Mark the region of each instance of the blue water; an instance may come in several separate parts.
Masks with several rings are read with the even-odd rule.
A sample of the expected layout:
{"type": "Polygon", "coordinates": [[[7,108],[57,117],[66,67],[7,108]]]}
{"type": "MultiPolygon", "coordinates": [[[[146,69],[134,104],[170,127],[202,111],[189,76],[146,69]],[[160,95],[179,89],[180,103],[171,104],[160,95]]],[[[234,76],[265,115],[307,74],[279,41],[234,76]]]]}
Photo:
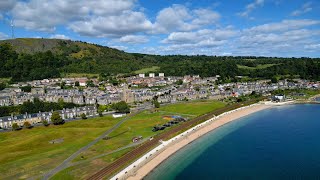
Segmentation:
{"type": "Polygon", "coordinates": [[[320,179],[320,105],[304,104],[306,105],[293,105],[277,107],[258,112],[233,122],[213,131],[185,147],[172,156],[151,172],[145,179],[162,179],[166,180],[173,179],[233,179],[320,179]]]}

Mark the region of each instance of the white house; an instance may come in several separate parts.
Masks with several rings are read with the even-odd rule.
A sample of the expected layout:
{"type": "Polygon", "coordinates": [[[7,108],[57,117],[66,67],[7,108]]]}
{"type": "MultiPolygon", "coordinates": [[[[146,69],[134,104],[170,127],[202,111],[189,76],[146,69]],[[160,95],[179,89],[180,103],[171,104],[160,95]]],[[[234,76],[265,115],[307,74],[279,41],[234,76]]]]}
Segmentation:
{"type": "Polygon", "coordinates": [[[115,113],[111,115],[114,117],[112,118],[118,118],[126,116],[126,114],[124,113],[115,113]]]}
{"type": "Polygon", "coordinates": [[[155,73],[149,73],[149,77],[152,78],[156,77],[155,76],[155,73]]]}

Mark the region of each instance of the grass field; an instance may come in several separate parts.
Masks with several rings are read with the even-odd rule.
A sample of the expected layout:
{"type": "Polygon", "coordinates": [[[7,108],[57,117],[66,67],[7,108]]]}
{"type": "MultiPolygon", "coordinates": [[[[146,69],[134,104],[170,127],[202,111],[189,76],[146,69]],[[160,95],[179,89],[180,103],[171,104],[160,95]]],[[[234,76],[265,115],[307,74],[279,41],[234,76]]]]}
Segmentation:
{"type": "Polygon", "coordinates": [[[12,79],[10,78],[0,78],[0,83],[7,82],[8,82],[12,79]]]}
{"type": "Polygon", "coordinates": [[[85,162],[65,169],[61,171],[51,178],[50,180],[67,180],[84,179],[88,178],[92,173],[97,172],[103,167],[107,166],[108,164],[112,162],[116,159],[120,157],[124,154],[132,150],[134,148],[127,148],[127,149],[111,154],[95,160],[85,162]]]}
{"type": "Polygon", "coordinates": [[[78,78],[85,77],[90,78],[99,77],[99,74],[82,73],[66,73],[68,74],[64,74],[63,77],[70,78],[78,78]]]}
{"type": "Polygon", "coordinates": [[[97,166],[103,167],[112,162],[118,157],[129,151],[123,150],[119,151],[103,157],[92,160],[89,160],[96,156],[117,150],[119,148],[127,145],[132,144],[132,138],[138,136],[143,136],[144,140],[161,132],[152,132],[152,128],[156,125],[160,125],[165,124],[168,120],[163,119],[163,115],[180,115],[186,118],[191,118],[211,111],[225,106],[225,104],[221,102],[217,101],[195,101],[193,102],[188,102],[179,104],[175,104],[161,107],[158,112],[154,112],[149,110],[144,111],[137,115],[129,119],[117,129],[109,135],[110,139],[106,140],[102,140],[93,146],[76,158],[73,162],[79,163],[84,162],[81,164],[77,165],[74,167],[70,167],[54,176],[54,179],[58,179],[62,177],[66,176],[72,179],[81,179],[86,178],[97,171],[97,166]]]}
{"type": "Polygon", "coordinates": [[[154,72],[158,72],[160,69],[160,67],[156,66],[152,66],[152,67],[141,69],[134,72],[136,74],[145,73],[154,72]]]}
{"type": "Polygon", "coordinates": [[[225,106],[225,104],[224,104],[219,101],[196,101],[194,102],[188,103],[184,103],[176,104],[165,106],[160,108],[160,111],[175,112],[173,113],[184,114],[193,115],[198,116],[206,113],[218,108],[221,108],[225,106]]]}
{"type": "Polygon", "coordinates": [[[261,64],[263,65],[259,65],[255,67],[244,66],[242,65],[238,65],[236,66],[240,69],[249,69],[250,70],[263,69],[277,65],[279,64],[261,64]]]}
{"type": "Polygon", "coordinates": [[[0,133],[0,167],[1,179],[25,179],[42,174],[47,171],[52,169],[73,153],[96,138],[97,137],[116,123],[120,119],[114,119],[110,117],[94,118],[92,119],[75,121],[67,123],[61,126],[38,127],[31,129],[24,129],[20,131],[0,133]],[[65,140],[59,144],[50,144],[48,141],[61,138],[65,140]]]}

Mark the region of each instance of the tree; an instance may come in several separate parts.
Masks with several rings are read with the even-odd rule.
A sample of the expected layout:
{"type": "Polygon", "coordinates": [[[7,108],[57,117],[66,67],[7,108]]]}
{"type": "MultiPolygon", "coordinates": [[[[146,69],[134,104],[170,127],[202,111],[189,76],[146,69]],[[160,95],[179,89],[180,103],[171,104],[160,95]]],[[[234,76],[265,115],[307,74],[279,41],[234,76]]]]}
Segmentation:
{"type": "Polygon", "coordinates": [[[31,122],[25,121],[23,126],[26,128],[30,129],[31,127],[32,129],[32,125],[29,123],[31,122]]]}
{"type": "Polygon", "coordinates": [[[61,125],[65,123],[65,121],[61,118],[60,114],[56,111],[52,113],[51,120],[54,125],[61,125]]]}
{"type": "Polygon", "coordinates": [[[155,101],[154,104],[155,108],[160,108],[160,103],[157,101],[155,101]]]}
{"type": "Polygon", "coordinates": [[[32,87],[30,86],[24,86],[19,88],[24,92],[31,92],[32,87]]]}
{"type": "Polygon", "coordinates": [[[12,126],[12,130],[17,131],[15,130],[20,130],[21,129],[19,125],[17,123],[13,123],[12,126]]]}
{"type": "Polygon", "coordinates": [[[128,105],[125,101],[121,101],[112,105],[112,109],[116,110],[117,112],[124,113],[130,113],[130,109],[128,105]]]}
{"type": "Polygon", "coordinates": [[[278,81],[277,77],[274,76],[271,78],[271,82],[274,83],[278,83],[278,81]]]}
{"type": "Polygon", "coordinates": [[[2,90],[6,88],[6,84],[4,83],[0,83],[0,90],[2,90]]]}
{"type": "Polygon", "coordinates": [[[47,120],[42,120],[42,124],[47,127],[48,126],[50,125],[47,120]]]}
{"type": "Polygon", "coordinates": [[[65,89],[66,84],[63,80],[63,83],[62,81],[60,85],[61,89],[65,89]]]}
{"type": "Polygon", "coordinates": [[[103,114],[100,110],[99,113],[98,113],[100,117],[103,117],[103,114]]]}
{"type": "Polygon", "coordinates": [[[81,116],[82,119],[87,119],[86,114],[84,113],[82,113],[81,116]]]}
{"type": "Polygon", "coordinates": [[[86,85],[89,87],[95,87],[95,86],[92,80],[90,80],[86,82],[86,85]]]}
{"type": "Polygon", "coordinates": [[[81,85],[80,84],[79,81],[76,81],[75,83],[75,87],[76,85],[77,87],[81,85]]]}
{"type": "Polygon", "coordinates": [[[177,86],[178,85],[182,85],[183,84],[183,80],[179,79],[180,80],[176,81],[177,86]]]}

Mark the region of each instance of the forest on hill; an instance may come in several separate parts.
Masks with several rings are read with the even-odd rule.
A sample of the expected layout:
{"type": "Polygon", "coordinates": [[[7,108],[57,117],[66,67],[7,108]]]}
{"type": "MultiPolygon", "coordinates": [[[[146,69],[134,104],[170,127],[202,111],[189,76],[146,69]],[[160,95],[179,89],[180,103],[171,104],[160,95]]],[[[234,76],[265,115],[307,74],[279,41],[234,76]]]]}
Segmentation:
{"type": "Polygon", "coordinates": [[[39,79],[60,77],[64,74],[69,73],[85,73],[100,74],[101,78],[120,74],[125,76],[135,74],[137,71],[145,68],[156,67],[158,72],[163,72],[168,76],[199,75],[202,77],[220,75],[222,80],[236,80],[235,76],[245,76],[251,78],[255,78],[270,79],[276,76],[299,77],[312,80],[320,80],[320,58],[289,58],[267,57],[256,57],[208,56],[200,55],[196,56],[174,55],[168,55],[164,56],[133,53],[128,53],[115,49],[93,44],[83,42],[66,40],[36,39],[16,39],[14,40],[0,41],[0,63],[1,69],[0,74],[0,78],[11,78],[11,82],[24,81],[39,79]]]}

